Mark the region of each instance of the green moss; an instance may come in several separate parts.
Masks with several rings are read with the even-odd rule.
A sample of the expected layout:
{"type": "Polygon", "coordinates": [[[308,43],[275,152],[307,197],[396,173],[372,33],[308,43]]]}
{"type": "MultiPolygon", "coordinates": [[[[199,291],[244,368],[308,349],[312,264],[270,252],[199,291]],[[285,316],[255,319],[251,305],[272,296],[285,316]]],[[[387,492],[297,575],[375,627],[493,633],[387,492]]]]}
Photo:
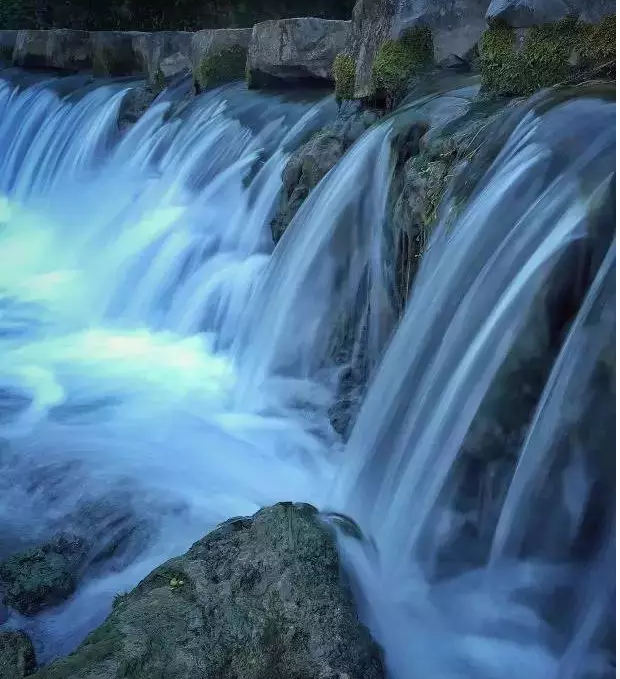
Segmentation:
{"type": "Polygon", "coordinates": [[[577,49],[581,67],[587,69],[605,67],[606,75],[615,78],[616,37],[616,16],[608,16],[597,24],[588,24],[581,27],[577,49]]]}
{"type": "Polygon", "coordinates": [[[236,80],[240,80],[247,76],[246,71],[247,52],[242,46],[233,46],[214,55],[204,58],[200,63],[194,77],[196,83],[199,89],[202,90],[236,80]]]}
{"type": "Polygon", "coordinates": [[[574,18],[570,17],[561,21],[532,27],[519,34],[503,22],[496,22],[482,36],[479,46],[483,86],[488,90],[501,95],[528,95],[540,89],[569,80],[573,74],[581,73],[586,68],[590,68],[615,60],[615,17],[610,17],[596,25],[581,24],[574,18]]]}
{"type": "Polygon", "coordinates": [[[399,40],[389,40],[382,44],[372,64],[371,80],[372,90],[375,98],[384,101],[390,107],[403,95],[411,76],[428,66],[433,60],[433,43],[431,31],[425,27],[411,30],[399,40]]]}
{"type": "Polygon", "coordinates": [[[343,100],[354,98],[354,93],[356,69],[355,61],[353,57],[344,53],[341,53],[336,56],[333,66],[333,72],[335,83],[335,93],[337,98],[343,100]]]}

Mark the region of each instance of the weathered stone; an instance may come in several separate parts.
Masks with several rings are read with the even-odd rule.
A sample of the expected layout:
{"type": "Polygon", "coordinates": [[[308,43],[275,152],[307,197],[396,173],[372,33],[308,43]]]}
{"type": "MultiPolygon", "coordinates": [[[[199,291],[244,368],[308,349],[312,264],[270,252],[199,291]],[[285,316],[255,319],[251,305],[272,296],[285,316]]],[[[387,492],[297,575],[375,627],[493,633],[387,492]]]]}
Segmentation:
{"type": "Polygon", "coordinates": [[[70,656],[39,671],[37,679],[113,679],[130,676],[169,679],[204,676],[213,679],[316,679],[323,678],[378,679],[385,676],[380,651],[356,617],[352,597],[342,578],[337,550],[330,529],[319,520],[317,512],[309,506],[286,503],[260,510],[253,518],[229,521],[192,546],[185,555],[172,559],[152,572],[131,592],[117,597],[110,617],[70,656]]]}
{"type": "Polygon", "coordinates": [[[139,61],[146,70],[146,75],[149,86],[155,90],[161,90],[171,79],[184,74],[190,75],[191,67],[191,51],[192,33],[177,31],[159,31],[161,32],[138,34],[133,39],[134,48],[138,55],[139,61]]]}
{"type": "Polygon", "coordinates": [[[597,23],[607,17],[616,13],[616,3],[612,0],[491,0],[486,14],[487,20],[491,23],[500,20],[515,28],[524,28],[557,22],[570,17],[574,17],[585,23],[597,23]]]}
{"type": "Polygon", "coordinates": [[[12,62],[13,58],[13,53],[17,38],[18,30],[0,30],[0,61],[12,62]]]}
{"type": "Polygon", "coordinates": [[[92,50],[88,32],[65,29],[44,30],[22,30],[17,33],[13,55],[13,61],[15,65],[27,68],[47,68],[71,71],[78,71],[92,68],[92,50]]]}
{"type": "Polygon", "coordinates": [[[344,48],[346,35],[351,22],[325,20],[313,18],[301,18],[262,22],[254,26],[248,54],[248,84],[252,87],[263,87],[289,85],[326,85],[333,82],[333,64],[336,57],[344,48]]]}
{"type": "Polygon", "coordinates": [[[502,20],[496,20],[482,36],[479,46],[483,85],[488,91],[504,95],[526,95],[555,84],[594,75],[615,77],[615,16],[609,16],[596,24],[580,22],[573,15],[555,22],[532,26],[528,28],[513,28],[502,20]]]}
{"type": "Polygon", "coordinates": [[[0,677],[3,679],[21,679],[33,673],[36,667],[34,648],[28,636],[22,631],[0,631],[0,677]]]}
{"type": "Polygon", "coordinates": [[[191,48],[191,62],[194,81],[198,90],[203,90],[216,85],[236,80],[244,80],[245,74],[248,50],[252,34],[252,29],[222,29],[218,30],[204,30],[196,32],[192,37],[191,48]]]}
{"type": "Polygon", "coordinates": [[[84,540],[71,535],[60,535],[49,542],[34,548],[14,555],[0,564],[0,583],[4,589],[4,603],[25,615],[32,615],[47,607],[56,605],[67,599],[76,590],[79,573],[87,555],[87,547],[84,540]]]}
{"type": "Polygon", "coordinates": [[[311,191],[336,164],[348,149],[377,119],[376,113],[363,109],[357,102],[348,102],[341,107],[336,120],[314,135],[292,155],[284,170],[282,177],[283,183],[279,207],[271,224],[273,237],[275,242],[279,240],[299,208],[311,191]]]}
{"type": "Polygon", "coordinates": [[[93,70],[96,76],[116,76],[139,75],[146,76],[148,71],[148,65],[140,48],[145,36],[150,35],[142,32],[100,31],[95,31],[90,33],[93,53],[93,70]]]}
{"type": "Polygon", "coordinates": [[[488,0],[453,0],[439,3],[432,0],[358,0],[353,13],[353,20],[345,51],[356,61],[356,72],[354,93],[357,98],[375,97],[376,76],[377,70],[390,71],[390,80],[399,87],[431,60],[440,63],[453,54],[464,58],[476,44],[485,27],[485,12],[488,0]]]}

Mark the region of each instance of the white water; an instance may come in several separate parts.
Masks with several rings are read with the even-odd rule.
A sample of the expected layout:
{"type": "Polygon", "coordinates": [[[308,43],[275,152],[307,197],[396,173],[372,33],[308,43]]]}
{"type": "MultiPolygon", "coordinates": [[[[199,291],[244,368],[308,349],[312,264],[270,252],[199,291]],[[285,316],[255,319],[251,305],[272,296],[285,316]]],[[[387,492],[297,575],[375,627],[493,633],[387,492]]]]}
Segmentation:
{"type": "MultiPolygon", "coordinates": [[[[1,457],[0,541],[34,540],[76,525],[84,503],[111,496],[127,509],[127,526],[146,519],[143,537],[112,561],[115,572],[91,578],[68,605],[23,623],[40,642],[40,658],[64,652],[105,615],[113,594],[130,587],[156,564],[181,551],[221,520],[288,498],[352,514],[375,545],[344,541],[345,555],[357,574],[363,613],[386,650],[393,676],[480,677],[586,677],[586,667],[603,673],[606,660],[594,654],[609,592],[571,567],[522,559],[512,562],[523,509],[538,493],[528,479],[545,463],[536,456],[562,426],[558,415],[549,415],[563,379],[585,389],[587,370],[574,381],[582,325],[615,262],[615,250],[606,260],[551,376],[497,526],[491,567],[439,583],[432,577],[438,551],[460,521],[451,509],[451,473],[465,436],[498,369],[527,322],[532,305],[568,245],[584,237],[586,213],[609,178],[613,106],[596,101],[576,102],[540,118],[532,111],[525,116],[455,225],[440,224],[401,324],[379,368],[344,452],[328,421],[340,369],[328,360],[333,325],[346,317],[360,352],[378,361],[395,321],[387,293],[382,228],[391,169],[391,121],[366,133],[307,200],[272,255],[269,226],[287,156],[303,138],[333,115],[333,100],[312,106],[244,92],[236,86],[201,97],[182,118],[164,121],[165,103],[155,106],[124,136],[115,130],[120,88],[99,86],[63,102],[48,82],[19,92],[0,83],[0,407],[0,436],[9,442],[1,457]],[[585,603],[573,607],[568,631],[562,634],[516,596],[525,590],[545,592],[561,579],[579,584],[585,603]],[[567,121],[583,130],[568,161],[560,155],[567,121]],[[584,174],[592,179],[589,193],[581,187],[584,174]],[[258,171],[248,189],[248,171],[258,171]]],[[[569,468],[572,490],[590,482],[577,459],[569,468]]],[[[607,573],[609,553],[606,547],[591,573],[607,573]]],[[[101,549],[113,538],[103,520],[101,549]]],[[[583,502],[572,508],[575,522],[583,512],[583,502]]]]}

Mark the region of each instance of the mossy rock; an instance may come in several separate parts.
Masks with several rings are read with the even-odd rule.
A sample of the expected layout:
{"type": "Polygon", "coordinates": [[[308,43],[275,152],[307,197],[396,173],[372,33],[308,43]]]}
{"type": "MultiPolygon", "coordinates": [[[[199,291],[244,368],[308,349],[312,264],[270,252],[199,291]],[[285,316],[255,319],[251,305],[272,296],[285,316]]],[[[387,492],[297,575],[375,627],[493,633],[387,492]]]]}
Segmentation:
{"type": "Polygon", "coordinates": [[[409,31],[401,38],[397,40],[388,40],[382,44],[372,64],[371,81],[371,86],[374,98],[385,103],[389,109],[402,97],[412,76],[428,67],[433,61],[433,41],[430,29],[426,28],[417,28],[409,31]]]}
{"type": "Polygon", "coordinates": [[[531,27],[525,30],[515,30],[502,21],[495,22],[482,36],[479,47],[483,87],[496,94],[517,96],[530,94],[540,89],[581,77],[585,77],[598,67],[607,65],[609,71],[615,70],[615,17],[608,17],[598,24],[594,25],[580,23],[572,16],[557,22],[531,27]]]}
{"type": "Polygon", "coordinates": [[[354,95],[356,66],[355,61],[353,57],[344,53],[341,53],[336,56],[333,67],[333,72],[335,84],[335,93],[337,98],[341,100],[353,99],[354,95]]]}
{"type": "Polygon", "coordinates": [[[218,53],[204,58],[200,63],[194,77],[195,82],[199,90],[204,90],[218,85],[237,80],[243,80],[246,75],[247,50],[239,45],[223,50],[218,53]]]}

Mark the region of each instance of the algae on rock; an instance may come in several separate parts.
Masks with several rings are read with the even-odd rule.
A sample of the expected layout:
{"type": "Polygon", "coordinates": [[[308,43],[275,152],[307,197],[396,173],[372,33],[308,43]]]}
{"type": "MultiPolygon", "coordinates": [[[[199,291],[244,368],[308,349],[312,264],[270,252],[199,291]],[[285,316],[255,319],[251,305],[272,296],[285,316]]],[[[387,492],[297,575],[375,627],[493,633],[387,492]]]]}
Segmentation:
{"type": "Polygon", "coordinates": [[[417,28],[409,31],[401,38],[397,40],[388,40],[381,45],[372,65],[371,79],[373,98],[385,102],[388,108],[392,107],[403,95],[412,76],[429,66],[433,61],[433,41],[431,31],[426,28],[417,28]]]}
{"type": "Polygon", "coordinates": [[[355,78],[356,67],[354,58],[346,53],[341,53],[336,56],[333,68],[333,72],[335,84],[335,93],[337,98],[341,100],[349,100],[354,98],[355,78]]]}
{"type": "Polygon", "coordinates": [[[573,17],[568,17],[557,22],[521,29],[512,28],[503,20],[496,20],[481,37],[479,48],[483,87],[498,95],[528,95],[540,89],[593,73],[598,68],[607,67],[608,73],[615,70],[615,17],[609,17],[597,24],[583,24],[573,17]]]}

